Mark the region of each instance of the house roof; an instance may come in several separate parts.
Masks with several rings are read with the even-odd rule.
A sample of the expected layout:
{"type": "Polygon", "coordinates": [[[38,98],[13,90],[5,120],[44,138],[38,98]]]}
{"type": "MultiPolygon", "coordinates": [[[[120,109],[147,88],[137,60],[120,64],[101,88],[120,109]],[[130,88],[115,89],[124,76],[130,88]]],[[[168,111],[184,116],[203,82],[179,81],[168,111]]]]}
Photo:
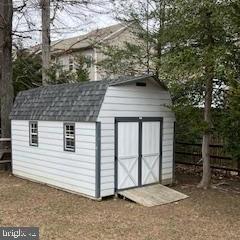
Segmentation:
{"type": "MultiPolygon", "coordinates": [[[[115,37],[123,31],[128,27],[122,24],[116,24],[111,26],[99,29],[94,30],[86,34],[85,34],[75,37],[65,39],[54,41],[51,44],[51,52],[56,54],[59,53],[78,50],[79,49],[84,49],[93,47],[94,44],[107,40],[109,40],[115,37]]],[[[36,52],[41,51],[41,44],[35,46],[30,49],[34,52],[36,52]]]]}
{"type": "Polygon", "coordinates": [[[87,121],[96,122],[108,86],[122,85],[132,83],[137,81],[154,80],[164,87],[154,76],[145,75],[138,77],[120,77],[116,79],[95,81],[83,83],[52,85],[37,88],[20,92],[17,96],[12,111],[10,115],[10,119],[21,120],[37,120],[60,121],[73,121],[77,122],[82,121],[87,121]]]}

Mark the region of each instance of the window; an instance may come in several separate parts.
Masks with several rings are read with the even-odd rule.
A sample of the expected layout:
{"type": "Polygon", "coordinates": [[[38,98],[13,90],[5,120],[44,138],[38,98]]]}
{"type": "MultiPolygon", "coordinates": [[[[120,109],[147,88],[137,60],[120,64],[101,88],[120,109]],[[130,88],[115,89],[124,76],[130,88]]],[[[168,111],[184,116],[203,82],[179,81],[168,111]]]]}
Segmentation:
{"type": "Polygon", "coordinates": [[[64,65],[62,58],[60,61],[59,59],[59,66],[61,67],[65,66],[64,65]]]}
{"type": "Polygon", "coordinates": [[[62,68],[64,64],[63,61],[63,59],[61,59],[57,58],[56,61],[56,65],[60,68],[62,68]]]}
{"type": "Polygon", "coordinates": [[[85,57],[85,61],[87,68],[90,68],[91,67],[93,62],[93,58],[92,55],[86,55],[85,57]]]}
{"type": "Polygon", "coordinates": [[[69,58],[69,71],[72,71],[74,68],[74,59],[73,58],[69,58]]]}
{"type": "Polygon", "coordinates": [[[136,82],[136,86],[138,86],[145,87],[146,85],[146,83],[144,82],[136,82]]]}
{"type": "Polygon", "coordinates": [[[30,146],[38,146],[38,123],[35,121],[31,121],[29,124],[29,136],[30,146]]]}
{"type": "Polygon", "coordinates": [[[64,150],[67,151],[75,151],[75,124],[73,123],[65,123],[64,126],[64,150]]]}

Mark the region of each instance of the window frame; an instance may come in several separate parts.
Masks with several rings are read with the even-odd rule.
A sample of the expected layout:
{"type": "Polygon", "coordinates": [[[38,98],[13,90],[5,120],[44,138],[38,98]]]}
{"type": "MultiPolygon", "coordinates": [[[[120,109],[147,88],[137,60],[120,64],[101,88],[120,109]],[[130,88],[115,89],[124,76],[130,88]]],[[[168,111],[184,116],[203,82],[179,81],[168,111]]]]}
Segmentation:
{"type": "Polygon", "coordinates": [[[69,152],[75,152],[76,146],[75,128],[75,123],[69,122],[67,122],[63,124],[63,150],[69,152]],[[66,142],[67,138],[72,139],[66,136],[66,126],[72,126],[74,127],[73,138],[74,148],[71,148],[67,147],[67,146],[66,142]]]}
{"type": "Polygon", "coordinates": [[[38,121],[29,121],[29,146],[31,146],[38,147],[39,143],[38,130],[38,121]],[[32,124],[36,124],[36,133],[33,133],[32,131],[33,127],[32,129],[32,124]],[[32,140],[32,136],[37,136],[37,143],[33,143],[32,140]]]}

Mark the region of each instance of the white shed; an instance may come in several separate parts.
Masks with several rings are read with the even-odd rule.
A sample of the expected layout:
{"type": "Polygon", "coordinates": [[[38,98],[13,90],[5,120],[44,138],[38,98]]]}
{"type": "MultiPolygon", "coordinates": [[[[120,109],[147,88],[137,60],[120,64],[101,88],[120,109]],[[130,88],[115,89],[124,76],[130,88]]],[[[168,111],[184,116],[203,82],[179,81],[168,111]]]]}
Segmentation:
{"type": "Polygon", "coordinates": [[[168,184],[172,183],[174,166],[174,128],[175,116],[169,107],[171,103],[170,95],[166,87],[155,77],[146,75],[139,77],[124,77],[112,80],[106,80],[76,84],[53,85],[20,92],[16,98],[11,115],[12,147],[12,170],[14,175],[31,180],[47,184],[68,191],[88,196],[95,199],[99,199],[103,197],[112,195],[124,189],[133,188],[156,183],[168,184]]]}

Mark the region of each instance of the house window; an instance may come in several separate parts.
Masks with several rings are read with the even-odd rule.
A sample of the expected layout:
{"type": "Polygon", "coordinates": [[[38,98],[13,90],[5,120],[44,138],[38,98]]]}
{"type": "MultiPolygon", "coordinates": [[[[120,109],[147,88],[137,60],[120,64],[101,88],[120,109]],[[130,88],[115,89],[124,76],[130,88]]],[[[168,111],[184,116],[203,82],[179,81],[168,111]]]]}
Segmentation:
{"type": "Polygon", "coordinates": [[[73,58],[69,58],[69,71],[72,71],[74,68],[74,59],[73,58]]]}
{"type": "Polygon", "coordinates": [[[57,64],[62,67],[63,65],[63,60],[61,59],[56,59],[56,64],[57,64]]]}
{"type": "Polygon", "coordinates": [[[29,124],[29,136],[30,146],[38,146],[38,123],[35,121],[31,121],[29,124]]]}
{"type": "Polygon", "coordinates": [[[85,60],[87,68],[90,68],[91,67],[93,62],[93,58],[92,55],[86,55],[85,58],[85,60]]]}
{"type": "Polygon", "coordinates": [[[64,126],[64,150],[67,151],[75,151],[75,124],[73,123],[65,123],[64,126]]]}

